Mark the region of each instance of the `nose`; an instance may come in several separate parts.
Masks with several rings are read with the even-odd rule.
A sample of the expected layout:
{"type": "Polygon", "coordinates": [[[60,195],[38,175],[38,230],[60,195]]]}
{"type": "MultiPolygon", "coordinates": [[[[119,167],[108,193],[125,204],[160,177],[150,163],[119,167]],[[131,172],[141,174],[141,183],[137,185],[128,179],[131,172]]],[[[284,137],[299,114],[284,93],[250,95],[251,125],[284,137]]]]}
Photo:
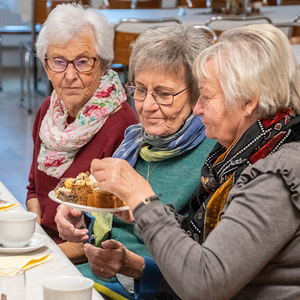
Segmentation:
{"type": "Polygon", "coordinates": [[[157,110],[159,108],[159,104],[157,103],[153,97],[151,92],[149,93],[147,93],[146,97],[143,103],[143,109],[146,110],[157,110]]]}
{"type": "Polygon", "coordinates": [[[71,63],[69,63],[66,70],[65,71],[65,78],[69,79],[70,80],[71,80],[78,77],[78,73],[73,64],[71,63]]]}
{"type": "Polygon", "coordinates": [[[200,97],[198,99],[196,104],[193,109],[193,114],[198,116],[203,115],[203,110],[204,106],[202,101],[201,98],[201,94],[200,97]]]}

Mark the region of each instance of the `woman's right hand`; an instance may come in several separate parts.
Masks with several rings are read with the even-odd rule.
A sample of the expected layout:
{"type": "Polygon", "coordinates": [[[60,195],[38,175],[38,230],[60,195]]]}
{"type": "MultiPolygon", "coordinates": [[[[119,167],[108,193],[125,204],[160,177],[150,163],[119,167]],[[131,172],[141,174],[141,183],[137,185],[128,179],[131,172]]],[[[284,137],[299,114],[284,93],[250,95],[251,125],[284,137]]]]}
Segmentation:
{"type": "Polygon", "coordinates": [[[83,242],[89,239],[87,234],[88,230],[86,227],[84,220],[83,212],[79,210],[75,209],[63,204],[58,206],[57,211],[55,218],[55,222],[57,223],[57,227],[60,237],[64,240],[71,242],[83,242]]]}

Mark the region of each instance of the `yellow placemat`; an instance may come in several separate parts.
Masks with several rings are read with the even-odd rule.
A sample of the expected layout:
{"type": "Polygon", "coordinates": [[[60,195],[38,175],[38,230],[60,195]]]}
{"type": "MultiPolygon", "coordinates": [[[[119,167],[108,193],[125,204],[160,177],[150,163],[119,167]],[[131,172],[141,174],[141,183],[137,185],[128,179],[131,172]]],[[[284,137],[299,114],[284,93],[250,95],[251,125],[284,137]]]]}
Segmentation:
{"type": "Polygon", "coordinates": [[[15,269],[20,269],[27,270],[39,265],[47,262],[51,260],[53,255],[49,254],[44,254],[46,255],[32,256],[10,256],[0,257],[0,268],[8,268],[7,272],[3,273],[0,270],[0,274],[7,275],[14,275],[18,273],[18,272],[19,271],[15,269]]]}

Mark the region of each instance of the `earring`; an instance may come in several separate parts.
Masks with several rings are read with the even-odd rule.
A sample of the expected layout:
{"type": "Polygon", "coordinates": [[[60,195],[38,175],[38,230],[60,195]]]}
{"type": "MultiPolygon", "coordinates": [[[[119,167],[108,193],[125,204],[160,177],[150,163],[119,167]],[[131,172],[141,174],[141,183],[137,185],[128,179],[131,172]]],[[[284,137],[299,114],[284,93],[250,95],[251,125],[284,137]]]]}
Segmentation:
{"type": "Polygon", "coordinates": [[[247,113],[245,113],[244,116],[247,117],[250,115],[247,113]]]}

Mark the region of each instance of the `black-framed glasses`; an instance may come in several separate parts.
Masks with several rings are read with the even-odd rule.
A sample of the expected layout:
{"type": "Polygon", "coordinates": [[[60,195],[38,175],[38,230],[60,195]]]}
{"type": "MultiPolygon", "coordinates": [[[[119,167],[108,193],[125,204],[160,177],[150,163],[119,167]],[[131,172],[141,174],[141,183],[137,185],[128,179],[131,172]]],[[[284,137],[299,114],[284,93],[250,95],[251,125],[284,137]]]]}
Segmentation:
{"type": "Polygon", "coordinates": [[[151,94],[153,98],[159,105],[168,106],[172,105],[174,101],[174,97],[180,94],[189,88],[189,87],[186,88],[174,94],[164,92],[156,91],[146,91],[133,85],[133,82],[128,82],[125,86],[131,98],[136,101],[144,101],[149,93],[151,94]]]}
{"type": "Polygon", "coordinates": [[[78,72],[83,73],[88,72],[92,70],[94,66],[96,61],[99,57],[87,57],[83,56],[72,60],[68,60],[62,57],[47,57],[45,58],[45,62],[48,67],[51,71],[59,73],[65,71],[70,63],[72,63],[74,67],[78,72]]]}

